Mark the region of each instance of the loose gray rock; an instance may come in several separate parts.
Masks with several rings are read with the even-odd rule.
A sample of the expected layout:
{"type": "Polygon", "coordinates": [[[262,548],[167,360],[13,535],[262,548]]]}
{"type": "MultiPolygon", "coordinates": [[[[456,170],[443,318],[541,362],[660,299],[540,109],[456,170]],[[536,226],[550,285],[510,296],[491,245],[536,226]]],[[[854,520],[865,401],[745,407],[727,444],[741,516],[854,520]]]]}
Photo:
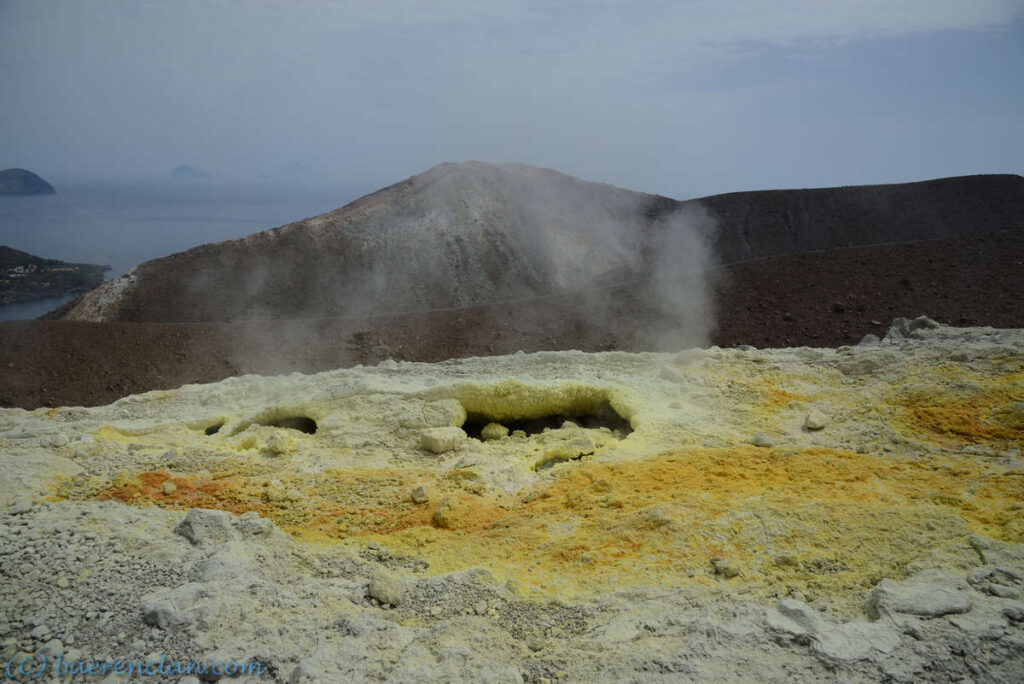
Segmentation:
{"type": "Polygon", "coordinates": [[[142,598],[141,604],[144,622],[161,630],[189,625],[194,621],[193,607],[198,606],[203,610],[213,610],[217,608],[217,601],[211,600],[202,584],[192,582],[170,589],[166,589],[148,594],[142,598]]]}
{"type": "Polygon", "coordinates": [[[881,341],[879,337],[873,334],[867,333],[862,339],[857,346],[862,347],[873,347],[878,346],[881,341]]]}
{"type": "Polygon", "coordinates": [[[794,599],[784,599],[774,608],[769,609],[766,614],[766,620],[770,629],[794,638],[810,637],[818,633],[823,626],[823,622],[820,616],[815,610],[805,603],[794,599]]]}
{"type": "Polygon", "coordinates": [[[189,540],[193,545],[201,547],[237,539],[239,535],[232,525],[233,516],[226,511],[194,508],[189,510],[184,518],[174,531],[189,540]]]}
{"type": "Polygon", "coordinates": [[[235,529],[239,531],[242,535],[249,537],[265,537],[274,533],[277,529],[273,522],[269,519],[260,517],[255,511],[249,511],[236,518],[233,522],[235,529]]]}
{"type": "Polygon", "coordinates": [[[822,430],[828,423],[828,418],[821,412],[816,410],[812,410],[805,416],[804,427],[810,430],[822,430]]]}
{"type": "Polygon", "coordinates": [[[1011,601],[1002,605],[1002,612],[1010,621],[1015,623],[1024,622],[1024,602],[1016,601],[1011,601]]]}
{"type": "Polygon", "coordinates": [[[909,581],[898,582],[887,578],[882,580],[871,592],[867,606],[867,611],[870,618],[877,619],[883,615],[904,614],[926,617],[938,617],[943,615],[969,612],[972,606],[970,597],[963,592],[933,583],[909,581]]]}
{"type": "Polygon", "coordinates": [[[368,590],[369,595],[381,603],[393,606],[397,606],[401,604],[405,597],[405,590],[401,582],[390,574],[384,571],[380,571],[370,582],[368,590]]]}
{"type": "Polygon", "coordinates": [[[838,625],[828,625],[817,634],[813,644],[814,650],[821,656],[830,660],[848,662],[868,659],[893,652],[900,644],[900,635],[890,627],[881,623],[850,622],[838,625]]]}
{"type": "Polygon", "coordinates": [[[430,500],[429,490],[426,485],[421,485],[412,490],[411,495],[413,502],[419,504],[425,503],[430,500]]]}
{"type": "Polygon", "coordinates": [[[27,497],[22,497],[17,500],[8,510],[7,512],[12,515],[20,515],[31,511],[33,504],[32,500],[27,497]]]}
{"type": "Polygon", "coordinates": [[[1022,592],[1020,588],[1017,587],[994,583],[987,583],[982,590],[991,595],[999,598],[1016,599],[1020,597],[1022,592]]]}
{"type": "Polygon", "coordinates": [[[50,657],[54,657],[59,655],[63,655],[64,651],[64,645],[61,640],[55,638],[46,642],[41,649],[43,653],[50,657]]]}
{"type": "Polygon", "coordinates": [[[1005,634],[1007,625],[1007,617],[1000,611],[989,610],[987,611],[976,611],[969,614],[955,615],[948,618],[950,623],[962,631],[976,638],[983,639],[999,639],[1005,634]]]}
{"type": "Polygon", "coordinates": [[[764,433],[758,432],[753,435],[751,442],[754,446],[765,447],[765,448],[774,446],[774,441],[764,433]]]}
{"type": "Polygon", "coordinates": [[[253,553],[253,549],[243,542],[239,541],[229,541],[220,546],[205,560],[201,563],[198,569],[200,578],[205,582],[218,581],[229,581],[241,578],[257,570],[257,563],[253,553]]]}
{"type": "Polygon", "coordinates": [[[925,329],[933,329],[939,327],[939,323],[923,315],[912,320],[908,320],[904,318],[898,318],[894,319],[888,330],[882,342],[882,346],[897,346],[904,340],[920,337],[918,331],[925,329]]]}

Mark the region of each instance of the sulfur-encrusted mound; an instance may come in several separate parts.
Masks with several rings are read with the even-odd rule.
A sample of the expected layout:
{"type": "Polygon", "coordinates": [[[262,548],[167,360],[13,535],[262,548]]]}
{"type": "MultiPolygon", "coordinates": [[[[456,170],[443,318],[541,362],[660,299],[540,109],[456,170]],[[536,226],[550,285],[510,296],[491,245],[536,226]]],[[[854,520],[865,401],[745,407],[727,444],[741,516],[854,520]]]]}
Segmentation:
{"type": "Polygon", "coordinates": [[[922,319],[894,323],[884,340],[841,349],[693,350],[673,355],[561,352],[341,370],[310,376],[246,377],[129,397],[105,407],[0,411],[0,503],[8,507],[0,525],[0,600],[6,609],[3,657],[41,648],[89,658],[107,655],[117,634],[125,655],[267,661],[278,681],[410,680],[609,681],[662,679],[793,681],[958,679],[1019,680],[1024,668],[1024,473],[1024,430],[1013,420],[1024,381],[1024,330],[952,329],[922,319]]]}

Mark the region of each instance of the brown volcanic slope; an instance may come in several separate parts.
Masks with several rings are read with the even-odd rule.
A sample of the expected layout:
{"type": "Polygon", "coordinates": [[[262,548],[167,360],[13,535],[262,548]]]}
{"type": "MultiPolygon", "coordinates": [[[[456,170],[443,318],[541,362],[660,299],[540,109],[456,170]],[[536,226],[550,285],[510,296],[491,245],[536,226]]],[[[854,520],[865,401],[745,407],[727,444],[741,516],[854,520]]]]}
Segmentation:
{"type": "Polygon", "coordinates": [[[717,220],[716,250],[724,263],[839,247],[975,235],[994,231],[1024,229],[1024,177],[1013,175],[973,175],[912,183],[816,189],[766,191],[731,193],[693,200],[706,208],[717,220]]]}
{"type": "MultiPolygon", "coordinates": [[[[608,311],[587,309],[595,301],[579,296],[508,305],[470,307],[454,312],[347,320],[178,324],[24,321],[0,323],[0,406],[100,405],[136,392],[217,380],[244,373],[313,372],[360,363],[371,364],[388,357],[421,361],[546,349],[639,350],[649,348],[655,327],[641,285],[619,290],[610,325],[608,311]],[[568,316],[579,322],[592,315],[599,324],[565,326],[568,316]]],[[[719,325],[712,341],[720,345],[751,344],[757,346],[835,346],[855,342],[868,332],[880,334],[893,317],[927,314],[949,324],[1024,328],[1024,230],[962,238],[840,249],[779,257],[723,267],[716,295],[719,325]]]]}
{"type": "Polygon", "coordinates": [[[61,308],[56,316],[83,321],[185,322],[343,317],[414,312],[541,297],[659,276],[668,268],[702,266],[701,243],[712,243],[716,261],[723,264],[836,247],[953,237],[1024,228],[1024,177],[1008,175],[969,176],[906,184],[802,190],[735,193],[684,202],[577,179],[554,171],[517,164],[446,163],[329,213],[236,240],[206,245],[146,263],[61,308]]]}
{"type": "Polygon", "coordinates": [[[338,210],[243,238],[199,247],[145,263],[66,306],[60,315],[71,320],[173,322],[312,318],[401,313],[542,296],[643,277],[652,273],[656,256],[664,251],[667,223],[661,219],[654,196],[578,179],[553,171],[518,164],[447,163],[358,200],[338,210]]]}
{"type": "MultiPolygon", "coordinates": [[[[102,404],[127,394],[250,373],[310,372],[391,358],[422,361],[545,349],[640,350],[659,347],[678,320],[664,314],[664,279],[644,280],[656,272],[657,254],[673,231],[701,232],[715,218],[718,257],[730,265],[716,269],[713,343],[722,345],[831,346],[855,342],[868,332],[881,333],[893,317],[927,314],[945,323],[1024,328],[1024,177],[974,176],[900,185],[739,193],[683,202],[587,182],[539,168],[473,163],[443,165],[328,214],[232,242],[208,245],[139,266],[141,286],[125,287],[131,297],[93,291],[92,313],[102,310],[110,323],[63,320],[0,323],[0,405],[29,407],[66,404],[102,404]],[[450,310],[384,314],[441,306],[450,310]],[[290,255],[296,255],[297,270],[289,276],[290,255]]],[[[66,315],[82,305],[82,297],[57,312],[66,315]]],[[[691,343],[685,334],[668,342],[691,343]]]]}

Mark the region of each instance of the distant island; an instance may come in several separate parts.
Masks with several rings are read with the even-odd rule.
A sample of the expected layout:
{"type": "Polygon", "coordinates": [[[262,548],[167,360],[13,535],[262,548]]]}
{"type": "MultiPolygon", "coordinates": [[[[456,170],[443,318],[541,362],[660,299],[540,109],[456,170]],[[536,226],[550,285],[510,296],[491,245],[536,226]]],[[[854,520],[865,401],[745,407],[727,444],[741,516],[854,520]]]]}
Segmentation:
{"type": "Polygon", "coordinates": [[[104,265],[70,263],[53,259],[46,259],[4,246],[0,246],[0,306],[67,294],[85,291],[103,282],[104,274],[111,267],[104,265]]]}
{"type": "Polygon", "coordinates": [[[210,178],[211,174],[191,166],[185,165],[180,165],[171,170],[171,177],[177,179],[193,179],[210,178]]]}
{"type": "Polygon", "coordinates": [[[49,183],[31,171],[18,168],[11,168],[0,171],[0,195],[49,195],[56,194],[56,189],[49,183]]]}

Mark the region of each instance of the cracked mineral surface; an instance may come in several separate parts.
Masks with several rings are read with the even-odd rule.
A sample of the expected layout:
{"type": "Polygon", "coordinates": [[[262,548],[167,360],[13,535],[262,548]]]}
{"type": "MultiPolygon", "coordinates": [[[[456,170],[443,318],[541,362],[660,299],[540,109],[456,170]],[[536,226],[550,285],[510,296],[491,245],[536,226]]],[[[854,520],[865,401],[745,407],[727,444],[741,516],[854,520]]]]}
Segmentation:
{"type": "Polygon", "coordinates": [[[5,661],[41,651],[67,660],[120,658],[261,661],[267,670],[236,681],[822,681],[1022,681],[1024,662],[1024,330],[943,327],[923,318],[896,321],[884,340],[836,349],[695,349],[673,354],[551,352],[425,364],[392,362],[307,376],[243,377],[132,396],[105,407],[0,411],[0,505],[0,643],[5,661]]]}

